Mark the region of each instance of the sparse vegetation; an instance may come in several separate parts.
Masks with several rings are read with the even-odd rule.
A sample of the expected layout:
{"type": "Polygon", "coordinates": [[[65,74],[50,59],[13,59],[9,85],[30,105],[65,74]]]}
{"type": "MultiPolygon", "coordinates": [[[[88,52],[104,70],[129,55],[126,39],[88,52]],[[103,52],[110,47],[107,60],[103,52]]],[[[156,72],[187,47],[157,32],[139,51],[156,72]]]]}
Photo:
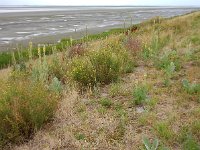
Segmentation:
{"type": "Polygon", "coordinates": [[[163,149],[168,146],[171,150],[182,149],[188,150],[191,149],[198,150],[200,143],[200,121],[199,96],[200,90],[199,81],[200,77],[199,60],[199,53],[200,47],[197,35],[200,31],[198,27],[200,23],[199,12],[194,13],[169,19],[155,18],[151,20],[129,28],[129,32],[124,29],[117,29],[95,35],[88,35],[79,40],[69,39],[64,39],[58,44],[53,46],[47,45],[40,45],[36,48],[30,43],[28,51],[20,50],[10,53],[5,53],[0,54],[0,66],[3,67],[13,64],[12,70],[1,70],[0,79],[0,146],[4,149],[96,149],[144,149],[144,147],[150,150],[163,149]],[[141,137],[145,134],[149,139],[141,137]],[[155,137],[159,138],[152,141],[155,137]]]}

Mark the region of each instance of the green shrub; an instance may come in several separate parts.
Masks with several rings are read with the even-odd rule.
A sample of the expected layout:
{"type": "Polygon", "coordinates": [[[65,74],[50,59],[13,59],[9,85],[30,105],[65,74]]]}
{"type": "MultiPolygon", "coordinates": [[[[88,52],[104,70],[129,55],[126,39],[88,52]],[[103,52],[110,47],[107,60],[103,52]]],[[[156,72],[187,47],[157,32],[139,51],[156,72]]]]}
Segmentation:
{"type": "Polygon", "coordinates": [[[52,79],[50,86],[49,84],[49,89],[57,93],[61,93],[62,89],[62,83],[57,79],[59,78],[55,77],[52,79]]]}
{"type": "Polygon", "coordinates": [[[89,57],[95,71],[96,81],[101,83],[106,84],[117,80],[120,74],[120,62],[119,58],[116,54],[109,50],[105,50],[103,49],[96,52],[91,53],[89,57]]]}
{"type": "Polygon", "coordinates": [[[4,87],[0,91],[0,145],[2,146],[9,142],[13,143],[17,143],[25,141],[33,135],[35,131],[39,130],[46,122],[50,121],[57,107],[57,102],[59,97],[56,93],[52,92],[45,88],[44,84],[37,82],[32,82],[27,79],[19,79],[17,80],[12,80],[7,82],[0,86],[4,87]]]}
{"type": "Polygon", "coordinates": [[[68,72],[69,75],[72,80],[75,81],[82,86],[92,86],[96,84],[96,73],[89,59],[85,57],[79,57],[81,58],[77,58],[73,59],[71,64],[70,65],[70,70],[68,72]]]}
{"type": "Polygon", "coordinates": [[[122,73],[124,73],[132,71],[134,66],[129,57],[128,53],[125,51],[120,51],[115,49],[115,50],[109,48],[107,49],[102,49],[95,51],[93,51],[82,57],[80,57],[72,59],[72,63],[70,65],[70,69],[68,73],[72,80],[73,80],[84,86],[93,86],[97,84],[97,83],[106,84],[116,81],[122,73]]]}
{"type": "Polygon", "coordinates": [[[43,83],[47,82],[49,75],[49,65],[46,60],[42,61],[38,60],[34,66],[33,67],[31,71],[31,75],[32,79],[33,80],[37,82],[41,82],[43,83]]]}
{"type": "Polygon", "coordinates": [[[67,69],[67,62],[62,61],[64,62],[62,62],[60,61],[61,57],[59,60],[59,57],[56,57],[56,54],[53,54],[53,58],[52,61],[49,65],[49,71],[48,71],[50,75],[50,76],[58,78],[59,81],[63,81],[64,83],[65,79],[65,73],[67,69]]]}
{"type": "Polygon", "coordinates": [[[121,50],[120,52],[117,52],[118,57],[118,61],[119,60],[121,65],[120,69],[121,71],[119,72],[126,73],[132,73],[134,69],[135,65],[135,63],[131,56],[129,52],[125,50],[121,50]]]}
{"type": "Polygon", "coordinates": [[[181,66],[180,59],[176,51],[172,51],[164,53],[164,55],[157,60],[157,58],[154,63],[156,67],[158,67],[160,69],[165,69],[170,66],[171,62],[173,62],[175,66],[175,70],[177,71],[180,70],[181,66]]]}
{"type": "Polygon", "coordinates": [[[146,101],[147,97],[147,88],[144,86],[137,86],[134,90],[133,92],[134,102],[135,105],[140,105],[144,103],[146,101]]]}
{"type": "Polygon", "coordinates": [[[143,49],[141,55],[144,59],[147,59],[157,57],[157,56],[162,48],[169,42],[169,36],[162,37],[161,39],[160,34],[159,32],[161,31],[157,31],[153,33],[152,38],[150,43],[146,44],[143,45],[143,49]]]}
{"type": "Polygon", "coordinates": [[[164,73],[165,78],[164,83],[167,87],[170,83],[170,81],[175,71],[176,67],[174,63],[172,61],[168,66],[167,65],[165,69],[164,67],[164,71],[165,75],[164,73]]]}
{"type": "Polygon", "coordinates": [[[189,94],[200,93],[200,84],[196,83],[189,83],[188,79],[187,81],[185,78],[182,82],[183,87],[185,91],[189,94]]]}

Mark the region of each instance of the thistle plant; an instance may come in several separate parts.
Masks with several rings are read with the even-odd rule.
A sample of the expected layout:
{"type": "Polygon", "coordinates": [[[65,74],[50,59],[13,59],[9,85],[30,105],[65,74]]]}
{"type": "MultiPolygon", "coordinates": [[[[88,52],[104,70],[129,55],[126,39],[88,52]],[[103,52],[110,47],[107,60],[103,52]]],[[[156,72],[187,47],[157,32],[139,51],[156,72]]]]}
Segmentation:
{"type": "Polygon", "coordinates": [[[158,139],[154,139],[153,143],[151,144],[148,138],[144,137],[143,139],[143,143],[145,146],[146,150],[157,150],[158,148],[159,143],[158,139]]]}

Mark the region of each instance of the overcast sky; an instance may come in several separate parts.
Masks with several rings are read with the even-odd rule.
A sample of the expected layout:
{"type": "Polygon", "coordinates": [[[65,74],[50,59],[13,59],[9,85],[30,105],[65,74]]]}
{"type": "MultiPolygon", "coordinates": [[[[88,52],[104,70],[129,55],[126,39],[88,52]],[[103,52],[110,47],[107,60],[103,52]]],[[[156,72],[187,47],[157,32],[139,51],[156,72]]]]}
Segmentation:
{"type": "Polygon", "coordinates": [[[200,6],[200,0],[0,0],[0,5],[151,5],[155,6],[160,5],[164,6],[169,5],[174,6],[178,5],[179,6],[200,6]]]}

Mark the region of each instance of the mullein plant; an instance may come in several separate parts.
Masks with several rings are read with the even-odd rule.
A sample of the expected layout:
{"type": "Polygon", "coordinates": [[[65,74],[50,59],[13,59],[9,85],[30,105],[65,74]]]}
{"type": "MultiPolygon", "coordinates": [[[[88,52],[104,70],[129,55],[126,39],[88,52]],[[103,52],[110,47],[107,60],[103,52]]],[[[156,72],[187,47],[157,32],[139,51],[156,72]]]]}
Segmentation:
{"type": "MultiPolygon", "coordinates": [[[[50,75],[50,67],[47,61],[46,54],[46,47],[47,46],[43,45],[42,52],[41,51],[41,47],[42,46],[38,45],[38,57],[39,57],[38,61],[34,67],[33,67],[32,71],[32,75],[33,81],[42,83],[43,84],[50,90],[57,93],[58,94],[60,94],[62,90],[62,85],[58,78],[56,77],[52,78],[52,80],[49,79],[50,75]],[[43,55],[42,53],[43,51],[43,55]]],[[[54,46],[52,50],[53,52],[54,60],[58,61],[58,58],[56,52],[56,47],[54,46]]]]}
{"type": "Polygon", "coordinates": [[[33,47],[33,43],[31,42],[29,42],[29,46],[28,50],[29,60],[32,60],[33,56],[32,51],[33,47]]]}
{"type": "Polygon", "coordinates": [[[14,67],[15,70],[17,64],[15,56],[15,54],[16,53],[12,52],[12,64],[14,67]]]}
{"type": "Polygon", "coordinates": [[[74,38],[70,37],[70,45],[72,48],[73,44],[73,39],[74,38]]]}
{"type": "Polygon", "coordinates": [[[48,64],[47,62],[45,52],[46,54],[46,47],[44,44],[43,49],[43,59],[42,56],[41,51],[41,47],[42,46],[38,45],[38,56],[39,58],[35,66],[33,67],[32,72],[32,76],[33,80],[43,82],[41,83],[46,83],[48,79],[48,75],[49,69],[48,64]]]}

